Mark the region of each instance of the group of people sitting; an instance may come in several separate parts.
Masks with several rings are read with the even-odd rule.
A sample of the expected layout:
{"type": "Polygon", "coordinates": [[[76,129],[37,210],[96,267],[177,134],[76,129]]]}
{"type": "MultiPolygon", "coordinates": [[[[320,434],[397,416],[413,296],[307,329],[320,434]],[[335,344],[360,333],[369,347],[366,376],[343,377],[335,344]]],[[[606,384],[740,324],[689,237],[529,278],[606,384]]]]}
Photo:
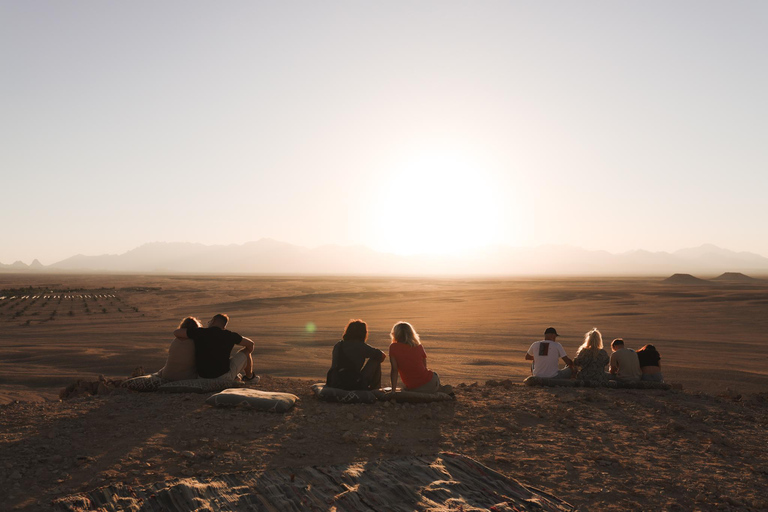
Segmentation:
{"type": "MultiPolygon", "coordinates": [[[[625,382],[644,381],[663,382],[659,353],[653,345],[646,345],[637,351],[625,347],[622,338],[616,338],[611,344],[612,353],[610,357],[603,348],[602,334],[595,328],[587,332],[574,360],[569,359],[562,345],[556,341],[558,334],[554,327],[545,329],[544,340],[533,342],[524,359],[532,361],[532,374],[537,377],[566,379],[575,378],[595,385],[606,384],[610,379],[625,382]],[[560,358],[567,364],[563,369],[559,367],[560,358]]],[[[226,329],[229,319],[226,314],[216,314],[204,328],[198,318],[186,317],[174,332],[174,339],[170,345],[166,364],[156,375],[166,380],[175,381],[199,378],[253,381],[258,379],[253,370],[253,341],[226,329]],[[232,354],[235,345],[242,346],[240,350],[232,354]]],[[[368,326],[363,320],[355,319],[347,323],[341,340],[333,346],[332,363],[326,377],[326,386],[347,390],[372,390],[381,388],[382,366],[388,354],[368,344],[368,326]]],[[[391,390],[397,390],[398,379],[402,380],[404,390],[423,393],[452,392],[451,386],[442,386],[439,375],[428,367],[426,352],[415,329],[409,322],[398,322],[391,328],[389,351],[391,390]]]]}
{"type": "Polygon", "coordinates": [[[585,334],[583,343],[578,349],[574,360],[569,359],[562,345],[556,341],[558,334],[555,328],[550,327],[545,330],[545,339],[532,343],[524,359],[532,361],[532,375],[536,377],[566,379],[573,378],[594,385],[606,384],[611,380],[622,382],[632,382],[647,381],[664,383],[660,365],[660,355],[654,345],[648,344],[636,351],[626,347],[622,338],[615,338],[611,344],[612,353],[609,357],[603,346],[602,336],[598,329],[594,328],[585,334]],[[559,367],[560,358],[567,364],[563,369],[559,367]]]}
{"type": "Polygon", "coordinates": [[[169,347],[167,363],[156,375],[166,380],[176,381],[200,378],[234,380],[239,378],[245,381],[252,381],[259,378],[254,374],[252,355],[254,344],[252,340],[226,329],[229,318],[226,314],[215,314],[208,323],[208,327],[203,327],[199,319],[192,317],[185,318],[174,332],[174,339],[169,347]],[[232,356],[231,352],[235,345],[239,345],[243,348],[232,356]]]}
{"type": "MultiPolygon", "coordinates": [[[[345,329],[341,341],[335,344],[332,354],[332,365],[327,373],[326,386],[347,390],[370,390],[379,389],[381,385],[382,365],[387,356],[383,351],[375,348],[367,343],[368,333],[367,323],[359,319],[349,321],[345,329]]],[[[398,377],[403,380],[404,390],[423,393],[452,392],[451,386],[442,386],[438,373],[428,368],[426,361],[427,357],[419,336],[411,324],[407,322],[397,322],[390,331],[391,343],[389,347],[390,373],[391,391],[397,390],[398,377]]]]}

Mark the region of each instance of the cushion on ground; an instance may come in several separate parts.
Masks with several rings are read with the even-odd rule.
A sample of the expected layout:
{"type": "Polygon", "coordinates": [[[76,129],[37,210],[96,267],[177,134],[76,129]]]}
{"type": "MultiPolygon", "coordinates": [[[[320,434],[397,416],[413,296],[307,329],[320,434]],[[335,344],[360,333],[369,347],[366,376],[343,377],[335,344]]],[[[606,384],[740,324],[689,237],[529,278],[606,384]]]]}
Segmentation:
{"type": "Polygon", "coordinates": [[[176,381],[168,382],[158,387],[158,391],[162,392],[177,393],[207,393],[218,392],[226,389],[246,386],[242,382],[222,379],[205,379],[200,378],[196,379],[176,381]]]}
{"type": "Polygon", "coordinates": [[[153,375],[144,375],[128,379],[122,382],[121,386],[135,391],[144,392],[150,392],[157,391],[160,386],[169,381],[167,381],[156,375],[152,374],[153,375]]]}
{"type": "Polygon", "coordinates": [[[317,398],[323,401],[346,403],[374,403],[378,400],[376,396],[372,391],[364,390],[359,390],[351,391],[330,387],[322,383],[316,383],[310,387],[317,398]]]}
{"type": "Polygon", "coordinates": [[[535,386],[558,387],[575,387],[581,384],[577,380],[571,379],[564,379],[548,378],[529,376],[522,382],[528,386],[535,386]]]}
{"type": "Polygon", "coordinates": [[[307,466],[211,475],[199,478],[169,479],[152,484],[136,485],[116,483],[85,492],[57,498],[52,504],[55,511],[99,510],[105,512],[124,510],[315,510],[411,512],[415,510],[479,510],[561,512],[574,511],[575,507],[541,490],[526,486],[468,457],[450,453],[441,453],[437,455],[414,456],[357,461],[331,466],[307,466]]]}
{"type": "Polygon", "coordinates": [[[427,403],[454,400],[454,397],[448,394],[439,392],[437,393],[426,393],[411,391],[398,391],[393,395],[388,391],[392,388],[386,388],[386,390],[377,390],[373,392],[379,400],[385,401],[394,399],[397,403],[427,403]]]}
{"type": "Polygon", "coordinates": [[[224,407],[245,406],[262,411],[275,412],[285,412],[291,409],[299,398],[295,395],[289,393],[271,392],[244,388],[246,389],[228,389],[211,396],[205,402],[211,406],[224,407]]]}

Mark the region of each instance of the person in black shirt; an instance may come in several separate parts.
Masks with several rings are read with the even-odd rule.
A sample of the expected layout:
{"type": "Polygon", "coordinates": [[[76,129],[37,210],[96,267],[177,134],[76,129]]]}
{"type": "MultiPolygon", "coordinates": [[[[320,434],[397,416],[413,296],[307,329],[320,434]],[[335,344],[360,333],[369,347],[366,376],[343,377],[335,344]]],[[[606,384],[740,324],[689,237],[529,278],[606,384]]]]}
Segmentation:
{"type": "Polygon", "coordinates": [[[368,332],[366,323],[359,319],[350,321],[345,329],[342,340],[335,345],[332,354],[332,366],[327,374],[326,384],[331,387],[349,390],[366,390],[379,389],[381,385],[381,363],[386,359],[386,353],[371,346],[366,343],[368,332]]]}
{"type": "Polygon", "coordinates": [[[641,381],[662,382],[663,384],[664,380],[660,366],[660,355],[654,345],[650,344],[644,346],[636,352],[637,354],[642,374],[641,377],[641,381]]]}
{"type": "Polygon", "coordinates": [[[248,381],[252,380],[256,377],[253,371],[252,352],[255,344],[249,339],[226,329],[229,318],[226,314],[217,314],[209,322],[207,328],[198,327],[180,328],[173,332],[177,338],[189,338],[194,341],[195,349],[195,362],[198,374],[202,378],[217,378],[236,379],[238,374],[243,374],[243,380],[248,381]],[[232,349],[236,344],[245,347],[230,358],[232,349]]]}

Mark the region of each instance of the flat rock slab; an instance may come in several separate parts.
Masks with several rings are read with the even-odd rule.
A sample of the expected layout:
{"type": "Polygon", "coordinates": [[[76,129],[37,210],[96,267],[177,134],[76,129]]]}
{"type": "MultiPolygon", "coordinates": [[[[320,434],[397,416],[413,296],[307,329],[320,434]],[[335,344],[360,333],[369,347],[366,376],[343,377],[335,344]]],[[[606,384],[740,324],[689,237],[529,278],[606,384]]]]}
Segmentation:
{"type": "Polygon", "coordinates": [[[550,511],[574,511],[573,506],[540,490],[529,488],[467,457],[451,453],[441,453],[434,456],[410,457],[345,464],[333,466],[274,469],[263,472],[249,472],[228,474],[207,478],[174,479],[143,487],[135,487],[119,484],[65,497],[54,502],[54,509],[61,511],[80,511],[91,510],[110,511],[133,510],[137,511],[240,510],[272,511],[295,510],[377,511],[410,512],[414,510],[461,510],[465,512],[485,510],[550,511]]]}

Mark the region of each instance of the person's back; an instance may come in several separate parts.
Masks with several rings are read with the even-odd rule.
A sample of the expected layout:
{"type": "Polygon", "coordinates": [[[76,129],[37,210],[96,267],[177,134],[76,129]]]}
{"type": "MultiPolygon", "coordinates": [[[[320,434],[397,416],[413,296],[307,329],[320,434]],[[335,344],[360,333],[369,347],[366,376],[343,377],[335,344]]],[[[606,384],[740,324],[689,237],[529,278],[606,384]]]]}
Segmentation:
{"type": "Polygon", "coordinates": [[[613,352],[610,358],[610,373],[614,375],[616,380],[626,382],[635,382],[640,380],[642,374],[638,357],[635,351],[624,347],[624,341],[618,337],[611,344],[613,352]]]}
{"type": "Polygon", "coordinates": [[[661,372],[660,361],[661,357],[655,346],[650,344],[644,346],[636,352],[638,357],[639,362],[642,373],[641,380],[645,381],[660,382],[665,382],[661,372]]]}
{"type": "Polygon", "coordinates": [[[159,372],[161,378],[172,381],[195,379],[198,377],[196,369],[195,354],[195,346],[193,340],[187,339],[175,338],[171,343],[168,350],[168,356],[166,364],[159,372]]]}
{"type": "MultiPolygon", "coordinates": [[[[194,343],[191,339],[175,337],[169,347],[167,360],[165,366],[157,373],[162,379],[173,381],[195,379],[198,377],[196,368],[195,357],[195,348],[194,343]]],[[[202,327],[202,323],[196,317],[186,317],[179,325],[179,329],[186,329],[194,327],[202,327]]]]}
{"type": "Polygon", "coordinates": [[[334,347],[332,354],[332,364],[327,376],[327,385],[341,389],[354,390],[367,388],[368,386],[363,384],[361,378],[361,372],[366,360],[380,358],[381,356],[381,351],[362,341],[354,341],[340,340],[334,347]]]}
{"type": "Polygon", "coordinates": [[[443,387],[438,374],[427,367],[427,356],[418,334],[409,322],[398,322],[393,327],[390,333],[392,343],[389,349],[391,368],[390,378],[392,391],[397,391],[397,377],[401,378],[406,390],[427,393],[434,393],[442,389],[445,390],[449,387],[443,387]]]}
{"type": "Polygon", "coordinates": [[[235,380],[241,376],[243,381],[249,381],[258,380],[258,376],[254,374],[252,354],[254,347],[253,341],[234,332],[225,329],[230,318],[225,314],[220,313],[213,316],[209,322],[207,328],[198,327],[180,328],[173,332],[177,338],[189,338],[194,341],[195,351],[195,363],[198,375],[202,378],[235,380]],[[242,345],[243,349],[232,356],[232,350],[235,345],[242,345]]]}
{"type": "Polygon", "coordinates": [[[194,341],[196,366],[199,376],[205,378],[216,378],[230,371],[230,356],[233,348],[243,338],[238,334],[216,326],[204,328],[192,328],[187,330],[187,335],[194,341]]]}
{"type": "Polygon", "coordinates": [[[551,378],[569,378],[572,372],[571,367],[573,363],[567,356],[565,350],[560,343],[556,341],[557,331],[551,327],[545,330],[545,339],[533,343],[528,350],[526,357],[527,360],[533,360],[532,374],[534,377],[551,378]],[[562,358],[569,367],[561,370],[559,367],[559,360],[562,358]]]}
{"type": "Polygon", "coordinates": [[[609,374],[604,370],[609,362],[609,357],[603,347],[603,343],[601,333],[595,328],[585,334],[585,339],[583,345],[578,349],[577,354],[574,360],[574,365],[579,368],[577,376],[579,380],[590,384],[597,385],[606,384],[609,379],[609,374]]]}
{"type": "Polygon", "coordinates": [[[332,354],[332,365],[327,373],[326,384],[331,387],[349,390],[378,389],[381,384],[381,363],[386,356],[383,352],[367,344],[367,324],[361,320],[351,320],[346,327],[343,335],[343,339],[335,344],[332,354]]]}
{"type": "Polygon", "coordinates": [[[418,388],[430,382],[433,376],[433,372],[427,368],[425,363],[426,357],[426,353],[422,345],[411,346],[404,343],[393,342],[389,347],[390,361],[395,360],[397,364],[399,376],[403,381],[406,388],[411,389],[418,388]]]}

